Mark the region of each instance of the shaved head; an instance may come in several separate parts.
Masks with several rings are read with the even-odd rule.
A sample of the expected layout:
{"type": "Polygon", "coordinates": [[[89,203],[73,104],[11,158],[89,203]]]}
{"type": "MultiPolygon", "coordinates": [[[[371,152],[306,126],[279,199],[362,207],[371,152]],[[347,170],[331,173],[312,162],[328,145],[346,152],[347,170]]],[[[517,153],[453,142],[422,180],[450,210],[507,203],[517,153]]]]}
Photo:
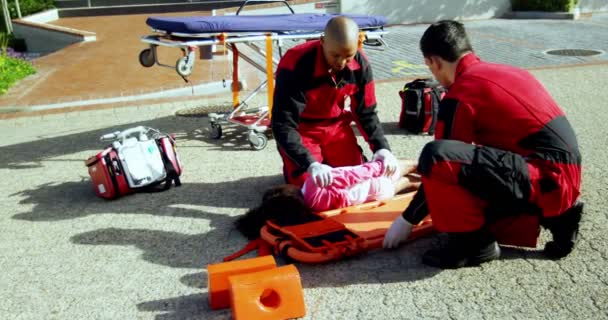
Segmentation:
{"type": "Polygon", "coordinates": [[[326,61],[330,68],[332,70],[336,72],[343,70],[347,63],[354,58],[358,48],[359,32],[359,28],[356,22],[349,18],[344,16],[339,16],[331,19],[327,24],[324,31],[324,35],[322,39],[323,51],[326,61]]]}
{"type": "Polygon", "coordinates": [[[347,17],[343,16],[337,16],[339,17],[332,18],[327,24],[324,31],[326,41],[330,41],[343,46],[353,45],[357,46],[358,42],[359,32],[359,28],[357,24],[351,19],[347,17]]]}

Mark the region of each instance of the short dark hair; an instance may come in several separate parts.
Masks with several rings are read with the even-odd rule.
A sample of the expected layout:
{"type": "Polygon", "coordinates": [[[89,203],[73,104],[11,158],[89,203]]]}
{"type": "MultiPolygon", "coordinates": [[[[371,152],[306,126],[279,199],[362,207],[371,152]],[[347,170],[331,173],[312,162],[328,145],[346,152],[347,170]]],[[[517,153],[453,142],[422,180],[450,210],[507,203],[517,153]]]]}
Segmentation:
{"type": "Polygon", "coordinates": [[[459,22],[451,20],[442,20],[431,25],[424,33],[420,41],[420,48],[424,57],[438,56],[449,62],[456,62],[464,53],[473,51],[473,50],[463,24],[459,22]]]}

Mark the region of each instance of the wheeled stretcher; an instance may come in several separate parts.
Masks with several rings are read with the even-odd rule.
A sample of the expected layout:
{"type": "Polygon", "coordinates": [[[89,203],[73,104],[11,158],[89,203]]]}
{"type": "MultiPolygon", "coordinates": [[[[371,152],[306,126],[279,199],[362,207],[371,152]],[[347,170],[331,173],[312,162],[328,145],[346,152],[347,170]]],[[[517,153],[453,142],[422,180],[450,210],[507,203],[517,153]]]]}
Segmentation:
{"type": "MultiPolygon", "coordinates": [[[[241,8],[252,0],[243,3],[234,16],[151,17],[146,22],[156,34],[141,37],[141,41],[150,45],[139,54],[139,60],[142,66],[149,67],[156,65],[171,67],[158,61],[157,46],[180,48],[182,55],[175,64],[176,72],[185,79],[193,72],[197,49],[215,45],[222,45],[232,51],[232,96],[233,111],[225,114],[214,113],[209,115],[210,123],[210,138],[217,139],[222,137],[221,121],[226,121],[247,127],[249,131],[248,139],[252,148],[259,151],[266,147],[268,139],[264,132],[269,128],[274,86],[274,71],[279,62],[273,55],[273,46],[277,45],[279,58],[282,54],[283,43],[288,40],[298,41],[320,38],[326,23],[336,14],[295,13],[286,1],[266,1],[270,2],[283,2],[289,9],[292,14],[264,15],[239,15],[241,8]],[[239,98],[239,82],[238,65],[239,57],[266,74],[266,79],[241,102],[239,98]],[[267,86],[267,105],[255,108],[248,105],[252,98],[267,86]],[[253,51],[249,54],[239,51],[236,44],[244,44],[253,51]],[[258,62],[260,57],[264,59],[265,63],[258,62]],[[260,46],[258,42],[265,42],[264,47],[260,46]]],[[[386,45],[381,37],[387,32],[382,29],[387,20],[382,16],[348,15],[360,26],[360,45],[367,44],[374,47],[381,48],[386,45]]]]}

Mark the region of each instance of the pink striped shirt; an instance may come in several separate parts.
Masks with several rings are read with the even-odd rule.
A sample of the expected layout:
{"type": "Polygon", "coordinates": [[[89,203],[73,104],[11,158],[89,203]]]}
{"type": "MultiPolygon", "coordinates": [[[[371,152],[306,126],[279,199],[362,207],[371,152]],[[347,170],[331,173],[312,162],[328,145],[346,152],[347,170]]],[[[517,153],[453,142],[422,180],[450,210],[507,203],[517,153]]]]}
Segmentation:
{"type": "Polygon", "coordinates": [[[401,175],[397,172],[393,177],[389,178],[383,175],[383,164],[379,161],[375,161],[356,166],[349,166],[332,168],[333,179],[333,183],[325,188],[319,187],[315,184],[312,178],[308,178],[303,185],[302,190],[306,204],[315,211],[322,211],[346,207],[376,200],[388,199],[394,196],[395,192],[392,181],[396,180],[401,175]]]}

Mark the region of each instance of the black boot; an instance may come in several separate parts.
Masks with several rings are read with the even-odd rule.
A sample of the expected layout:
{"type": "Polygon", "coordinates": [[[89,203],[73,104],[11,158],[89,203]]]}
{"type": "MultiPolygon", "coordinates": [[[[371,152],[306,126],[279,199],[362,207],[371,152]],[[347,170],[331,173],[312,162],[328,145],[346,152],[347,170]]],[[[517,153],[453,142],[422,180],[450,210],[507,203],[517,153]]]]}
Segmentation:
{"type": "Polygon", "coordinates": [[[548,242],[545,246],[544,251],[545,255],[552,259],[560,259],[566,256],[574,249],[578,236],[580,222],[584,205],[582,202],[577,202],[562,214],[556,217],[544,218],[541,224],[550,231],[553,237],[553,241],[548,242]]]}
{"type": "Polygon", "coordinates": [[[423,263],[427,265],[439,268],[444,268],[453,269],[468,266],[472,266],[476,265],[499,258],[500,254],[500,249],[492,234],[486,231],[479,231],[460,233],[448,233],[448,243],[444,247],[427,251],[423,256],[423,263]]]}

